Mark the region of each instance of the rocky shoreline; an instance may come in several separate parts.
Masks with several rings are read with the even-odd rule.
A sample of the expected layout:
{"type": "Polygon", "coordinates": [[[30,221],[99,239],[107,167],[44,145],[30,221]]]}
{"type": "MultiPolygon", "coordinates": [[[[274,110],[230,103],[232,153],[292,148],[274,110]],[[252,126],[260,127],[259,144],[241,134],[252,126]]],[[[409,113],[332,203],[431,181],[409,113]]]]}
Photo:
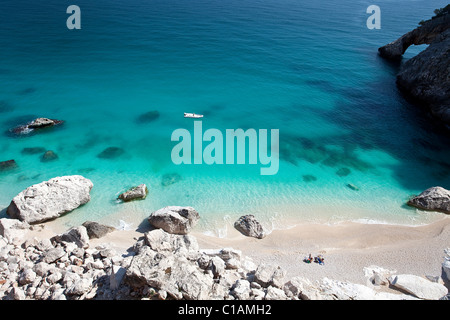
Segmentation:
{"type": "MultiPolygon", "coordinates": [[[[319,282],[313,282],[303,277],[286,278],[286,272],[278,266],[264,263],[256,264],[249,258],[242,255],[241,251],[232,248],[214,249],[200,249],[195,236],[171,234],[161,229],[151,228],[136,239],[133,245],[123,252],[115,250],[109,243],[101,243],[93,246],[94,238],[102,237],[108,232],[122,232],[91,222],[70,229],[64,233],[47,238],[35,235],[45,234],[45,224],[29,225],[16,219],[2,218],[0,222],[0,300],[182,300],[372,300],[408,300],[425,299],[430,300],[447,299],[448,290],[439,279],[428,279],[414,275],[400,274],[375,266],[366,267],[364,271],[372,286],[368,286],[326,278],[319,282]],[[107,228],[106,232],[96,234],[95,230],[101,230],[107,228]]],[[[443,271],[450,277],[450,250],[446,250],[447,257],[443,263],[443,271]]]]}
{"type": "MultiPolygon", "coordinates": [[[[196,238],[189,234],[201,217],[194,208],[170,206],[153,212],[148,218],[149,228],[133,239],[134,243],[125,250],[117,250],[101,238],[113,233],[125,232],[92,221],[88,221],[61,234],[48,234],[45,223],[33,216],[29,223],[26,219],[27,215],[0,219],[0,300],[137,300],[141,299],[160,300],[338,300],[407,300],[422,299],[431,300],[448,299],[448,289],[440,277],[426,278],[409,274],[401,274],[375,266],[367,266],[364,270],[370,286],[326,278],[314,282],[304,277],[296,276],[288,279],[284,270],[280,266],[266,263],[255,264],[252,259],[243,255],[241,251],[231,248],[200,249],[196,238]]],[[[55,208],[59,202],[66,202],[62,196],[55,202],[54,189],[44,182],[33,189],[32,203],[40,208],[50,200],[55,208]],[[49,191],[46,195],[41,189],[49,191]]],[[[242,216],[236,224],[241,233],[256,239],[266,236],[254,216],[242,216]]],[[[89,189],[90,183],[79,183],[82,179],[76,176],[54,178],[53,182],[72,181],[72,185],[89,189]]],[[[442,268],[444,276],[450,279],[450,249],[446,249],[442,268]]],[[[23,211],[34,208],[26,202],[15,207],[23,211]]],[[[66,191],[71,189],[66,185],[66,191]]]]}
{"type": "Polygon", "coordinates": [[[420,104],[425,105],[430,111],[431,115],[448,125],[450,124],[450,21],[450,4],[446,7],[436,11],[436,16],[426,21],[422,21],[419,27],[407,33],[391,43],[379,48],[379,54],[384,58],[390,60],[400,60],[405,51],[412,45],[416,45],[429,44],[428,48],[416,56],[405,62],[401,67],[397,77],[397,86],[404,94],[420,104]]]}

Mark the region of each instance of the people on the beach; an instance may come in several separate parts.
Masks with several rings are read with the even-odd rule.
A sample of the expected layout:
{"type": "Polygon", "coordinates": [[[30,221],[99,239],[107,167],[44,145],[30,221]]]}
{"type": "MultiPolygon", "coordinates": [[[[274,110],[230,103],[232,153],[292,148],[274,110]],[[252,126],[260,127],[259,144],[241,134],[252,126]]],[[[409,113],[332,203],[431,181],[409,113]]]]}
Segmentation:
{"type": "Polygon", "coordinates": [[[311,254],[309,254],[309,255],[306,259],[306,256],[303,261],[307,263],[311,263],[313,260],[313,258],[311,254]]]}
{"type": "Polygon", "coordinates": [[[324,265],[324,257],[320,254],[317,256],[313,258],[311,254],[309,254],[309,256],[304,258],[303,260],[304,262],[310,264],[313,260],[316,264],[317,263],[320,265],[324,265]]]}
{"type": "Polygon", "coordinates": [[[320,264],[318,265],[324,265],[324,258],[323,256],[319,254],[316,258],[315,256],[315,262],[318,263],[320,264]]]}

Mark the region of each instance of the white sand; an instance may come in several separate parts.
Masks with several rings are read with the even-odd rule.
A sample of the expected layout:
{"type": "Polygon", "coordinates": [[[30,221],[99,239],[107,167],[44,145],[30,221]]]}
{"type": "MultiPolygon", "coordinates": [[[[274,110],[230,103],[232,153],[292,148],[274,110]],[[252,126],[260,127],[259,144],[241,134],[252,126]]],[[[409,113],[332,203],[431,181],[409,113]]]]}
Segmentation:
{"type": "Polygon", "coordinates": [[[450,247],[450,216],[444,216],[441,220],[425,226],[415,227],[375,224],[344,223],[338,225],[302,224],[288,230],[278,230],[274,231],[263,239],[258,239],[246,237],[235,231],[226,238],[216,238],[200,234],[195,234],[201,248],[211,248],[232,247],[242,251],[243,255],[249,256],[256,262],[265,262],[281,266],[287,273],[288,278],[295,276],[303,276],[311,280],[320,280],[325,277],[337,280],[366,284],[363,268],[374,265],[399,272],[424,276],[428,275],[441,276],[445,249],[450,247]],[[325,265],[307,264],[302,261],[310,252],[313,256],[321,253],[325,258],[325,265]]]}
{"type": "MultiPolygon", "coordinates": [[[[327,277],[331,279],[356,283],[366,284],[367,280],[364,275],[363,268],[374,265],[402,273],[413,274],[421,276],[442,276],[442,263],[444,259],[444,250],[450,247],[450,216],[442,215],[442,219],[425,226],[414,227],[379,224],[344,223],[336,225],[308,224],[301,224],[287,230],[275,230],[263,239],[258,239],[244,236],[235,229],[229,230],[226,239],[206,235],[197,230],[191,233],[196,237],[201,249],[231,247],[242,251],[243,255],[250,257],[255,263],[264,262],[271,264],[278,265],[287,272],[287,279],[296,276],[303,276],[313,281],[327,277]],[[321,253],[325,258],[325,265],[307,264],[302,261],[310,252],[313,256],[321,253]]],[[[106,243],[111,245],[120,252],[125,253],[127,248],[131,247],[147,230],[141,227],[140,231],[115,231],[100,239],[91,239],[91,247],[106,243]]],[[[43,231],[33,231],[32,235],[39,238],[48,237],[64,231],[57,222],[47,222],[43,231]]]]}

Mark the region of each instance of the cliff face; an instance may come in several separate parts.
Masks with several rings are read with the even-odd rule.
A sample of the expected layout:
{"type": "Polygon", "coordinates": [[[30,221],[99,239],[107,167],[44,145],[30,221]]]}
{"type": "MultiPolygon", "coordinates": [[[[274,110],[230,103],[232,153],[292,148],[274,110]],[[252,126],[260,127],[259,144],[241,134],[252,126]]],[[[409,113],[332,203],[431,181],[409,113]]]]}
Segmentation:
{"type": "Polygon", "coordinates": [[[400,90],[418,102],[429,107],[431,114],[450,125],[450,13],[446,13],[441,16],[431,19],[425,22],[419,27],[409,32],[390,44],[379,48],[379,52],[382,57],[392,60],[401,58],[408,47],[412,45],[429,44],[428,48],[413,58],[403,64],[397,77],[397,85],[400,90]]]}

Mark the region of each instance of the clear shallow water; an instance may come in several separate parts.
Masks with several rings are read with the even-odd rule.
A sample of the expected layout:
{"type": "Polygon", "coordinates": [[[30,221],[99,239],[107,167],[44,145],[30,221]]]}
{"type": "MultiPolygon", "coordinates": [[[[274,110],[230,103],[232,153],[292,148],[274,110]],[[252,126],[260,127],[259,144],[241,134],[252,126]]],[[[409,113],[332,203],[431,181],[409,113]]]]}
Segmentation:
{"type": "MultiPolygon", "coordinates": [[[[432,16],[434,9],[446,5],[445,1],[378,1],[382,11],[382,30],[367,30],[366,25],[368,1],[325,2],[264,0],[258,1],[174,0],[142,1],[76,1],[82,12],[82,30],[70,31],[65,27],[67,2],[53,1],[30,5],[27,1],[2,1],[0,13],[0,89],[1,161],[15,159],[19,166],[17,170],[0,173],[0,209],[6,208],[13,197],[28,186],[60,175],[81,174],[94,182],[91,202],[62,218],[65,225],[77,225],[89,219],[120,225],[120,219],[136,226],[153,211],[168,205],[189,205],[197,209],[202,217],[200,228],[221,236],[241,214],[253,213],[268,226],[284,228],[294,220],[335,222],[351,220],[407,224],[428,223],[440,215],[424,213],[403,206],[408,197],[434,185],[450,186],[448,139],[435,130],[419,109],[403,99],[395,87],[395,75],[399,66],[387,63],[377,56],[377,49],[415,27],[419,21],[432,16]],[[259,176],[260,165],[173,165],[170,154],[175,143],[169,140],[174,129],[183,128],[193,131],[193,120],[183,118],[183,112],[203,113],[203,129],[280,129],[280,169],[276,176],[259,176]],[[8,129],[40,116],[66,120],[63,126],[37,134],[18,138],[7,133],[8,129]],[[114,200],[121,191],[144,182],[151,192],[145,201],[122,204],[114,200]],[[27,155],[21,151],[27,147],[43,147],[58,154],[58,160],[42,163],[39,154],[27,155]],[[119,147],[125,152],[114,159],[99,158],[98,154],[108,147],[119,147]],[[161,184],[164,175],[177,173],[181,179],[168,187],[161,184]],[[157,110],[160,116],[152,121],[139,121],[140,115],[157,110]],[[351,172],[343,177],[335,173],[343,167],[351,172]],[[347,183],[357,185],[359,192],[348,188],[347,183]]],[[[408,49],[405,59],[417,54],[423,47],[408,49]]]]}

